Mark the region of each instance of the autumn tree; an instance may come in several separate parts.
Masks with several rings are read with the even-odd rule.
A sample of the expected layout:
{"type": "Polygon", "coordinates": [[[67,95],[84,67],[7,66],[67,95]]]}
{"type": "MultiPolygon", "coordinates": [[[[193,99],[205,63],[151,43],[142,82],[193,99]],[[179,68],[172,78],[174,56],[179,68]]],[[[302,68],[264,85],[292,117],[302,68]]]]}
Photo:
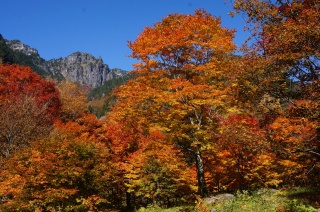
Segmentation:
{"type": "Polygon", "coordinates": [[[226,111],[225,105],[231,101],[228,94],[229,88],[227,79],[233,76],[233,70],[231,54],[235,47],[232,41],[234,31],[221,27],[220,19],[214,17],[202,10],[198,10],[192,15],[172,14],[150,27],[146,27],[134,42],[129,42],[129,46],[132,50],[131,56],[139,60],[134,66],[137,77],[119,88],[116,94],[118,102],[113,109],[110,118],[132,128],[143,135],[147,135],[156,129],[167,135],[169,139],[175,147],[183,151],[188,163],[196,163],[196,167],[198,183],[198,191],[201,196],[206,196],[208,192],[204,175],[204,166],[201,154],[212,141],[210,134],[215,128],[213,114],[218,111],[226,111]]]}
{"type": "Polygon", "coordinates": [[[60,108],[60,104],[59,93],[52,82],[43,79],[38,75],[32,72],[30,68],[14,65],[0,65],[0,116],[1,120],[0,125],[0,143],[2,148],[1,155],[7,157],[9,156],[12,151],[26,145],[37,137],[47,134],[55,119],[59,116],[60,108]]]}
{"type": "Polygon", "coordinates": [[[139,149],[139,142],[141,139],[141,133],[135,129],[137,128],[129,124],[127,125],[123,123],[118,123],[109,116],[104,121],[102,129],[103,131],[103,136],[101,136],[105,139],[105,143],[109,148],[113,155],[113,164],[115,165],[114,174],[114,185],[112,192],[114,200],[119,207],[125,203],[127,210],[131,210],[134,206],[133,204],[135,204],[131,194],[125,184],[128,183],[128,179],[125,178],[126,173],[130,172],[130,169],[127,165],[131,155],[132,154],[139,149]]]}
{"type": "Polygon", "coordinates": [[[1,155],[5,157],[9,157],[11,153],[17,149],[27,146],[29,142],[37,138],[47,135],[52,127],[51,128],[52,124],[48,123],[48,117],[46,113],[44,108],[40,108],[35,104],[34,97],[27,96],[17,99],[13,102],[3,102],[1,106],[0,116],[1,122],[0,126],[1,150],[1,155]]]}
{"type": "Polygon", "coordinates": [[[78,86],[70,81],[66,80],[62,81],[57,86],[60,92],[61,98],[62,107],[61,108],[61,113],[60,117],[62,121],[66,121],[70,120],[73,121],[80,117],[85,113],[88,112],[87,109],[87,102],[88,102],[85,94],[80,90],[78,86]]]}
{"type": "Polygon", "coordinates": [[[7,160],[3,170],[0,171],[0,200],[1,198],[0,211],[97,211],[114,208],[112,193],[109,192],[112,190],[112,163],[110,152],[104,143],[92,141],[91,139],[71,137],[66,135],[60,130],[56,130],[47,138],[32,142],[30,146],[16,152],[7,160]]]}
{"type": "Polygon", "coordinates": [[[133,193],[135,198],[140,198],[145,201],[135,203],[135,205],[146,205],[151,203],[158,206],[170,206],[174,204],[181,203],[185,200],[192,199],[192,195],[196,186],[196,178],[195,174],[187,165],[183,158],[182,152],[166,142],[166,136],[157,130],[148,137],[143,138],[139,150],[130,155],[126,164],[126,175],[125,173],[126,185],[128,188],[128,192],[133,193]]]}
{"type": "Polygon", "coordinates": [[[221,117],[218,130],[217,138],[217,142],[213,147],[209,154],[205,156],[208,162],[208,166],[207,173],[210,180],[211,187],[217,192],[224,190],[244,190],[260,187],[276,186],[280,184],[280,176],[274,171],[277,171],[272,164],[275,162],[275,154],[270,153],[270,147],[266,138],[266,130],[259,127],[259,120],[244,114],[231,114],[227,117],[221,117]]]}
{"type": "Polygon", "coordinates": [[[317,132],[315,128],[317,124],[316,122],[312,122],[307,119],[287,117],[278,117],[270,126],[269,136],[272,141],[272,149],[277,156],[277,163],[280,170],[281,178],[284,182],[292,184],[315,184],[319,183],[318,177],[319,173],[319,164],[317,156],[319,156],[316,150],[319,146],[319,142],[315,136],[317,132]]]}
{"type": "Polygon", "coordinates": [[[248,42],[249,45],[244,46],[244,58],[247,62],[247,71],[251,73],[251,80],[257,87],[257,92],[266,93],[275,98],[279,98],[282,103],[290,104],[297,106],[294,101],[297,99],[305,99],[314,98],[314,92],[318,93],[319,70],[319,23],[320,19],[319,14],[319,2],[310,0],[277,1],[274,3],[267,1],[255,1],[237,0],[233,2],[236,10],[244,12],[247,16],[247,21],[253,37],[257,42],[248,42]]]}
{"type": "Polygon", "coordinates": [[[40,76],[33,72],[28,67],[15,65],[1,65],[0,67],[1,73],[0,77],[1,83],[0,97],[3,102],[6,99],[13,98],[13,100],[21,95],[27,95],[34,96],[37,104],[41,106],[45,106],[47,112],[51,119],[58,117],[60,110],[60,105],[59,93],[52,82],[47,81],[40,76]]]}
{"type": "MultiPolygon", "coordinates": [[[[251,31],[253,40],[243,47],[244,57],[243,72],[247,75],[238,87],[244,97],[246,89],[252,92],[250,100],[262,103],[262,97],[267,97],[277,102],[278,106],[264,104],[269,116],[259,116],[263,119],[261,123],[266,126],[271,125],[269,138],[278,157],[283,161],[282,165],[288,171],[288,175],[292,174],[294,164],[299,164],[300,170],[294,171],[298,176],[292,178],[301,178],[309,176],[315,176],[319,171],[319,157],[320,153],[319,144],[319,92],[320,56],[319,47],[320,39],[319,32],[320,26],[319,1],[314,0],[258,1],[234,0],[234,5],[236,10],[246,15],[248,23],[247,27],[251,31]]],[[[310,180],[316,182],[318,180],[310,180]]]]}
{"type": "Polygon", "coordinates": [[[94,115],[87,112],[85,95],[77,89],[75,85],[68,82],[62,82],[59,87],[61,95],[51,82],[44,80],[37,75],[31,72],[28,67],[12,66],[1,66],[0,79],[0,94],[1,140],[4,153],[10,152],[10,157],[5,158],[1,161],[0,178],[0,211],[94,211],[120,208],[113,193],[115,185],[114,172],[116,163],[103,135],[102,124],[94,115]]]}

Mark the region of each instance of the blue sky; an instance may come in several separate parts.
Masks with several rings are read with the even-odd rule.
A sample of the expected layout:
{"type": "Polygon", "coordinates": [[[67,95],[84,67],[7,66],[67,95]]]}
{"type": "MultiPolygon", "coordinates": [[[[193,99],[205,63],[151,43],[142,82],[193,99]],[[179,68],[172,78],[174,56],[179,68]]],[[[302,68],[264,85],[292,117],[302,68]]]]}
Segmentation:
{"type": "Polygon", "coordinates": [[[54,58],[65,57],[76,51],[86,52],[91,54],[96,57],[101,56],[104,62],[111,68],[120,68],[128,71],[132,69],[132,64],[137,62],[127,56],[132,52],[127,46],[127,41],[134,41],[145,27],[160,21],[170,13],[176,13],[191,14],[197,9],[203,9],[215,16],[222,18],[222,26],[230,28],[235,28],[237,30],[235,43],[240,44],[244,41],[247,35],[243,30],[244,22],[241,16],[231,18],[227,13],[233,9],[229,0],[0,0],[1,11],[0,16],[1,23],[0,32],[4,38],[10,40],[17,39],[30,46],[37,49],[41,57],[48,60],[54,58]]]}

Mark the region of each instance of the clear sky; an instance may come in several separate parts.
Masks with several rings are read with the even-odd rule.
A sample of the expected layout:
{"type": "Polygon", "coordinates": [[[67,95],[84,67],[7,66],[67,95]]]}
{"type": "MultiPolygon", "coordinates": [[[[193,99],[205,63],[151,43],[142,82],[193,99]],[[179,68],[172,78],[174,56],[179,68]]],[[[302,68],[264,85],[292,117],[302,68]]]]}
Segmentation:
{"type": "Polygon", "coordinates": [[[221,18],[223,27],[234,28],[237,30],[235,42],[240,45],[245,39],[247,35],[243,31],[244,22],[240,15],[232,19],[227,13],[233,9],[229,0],[0,0],[0,6],[1,10],[0,17],[0,33],[6,39],[10,40],[17,39],[39,51],[40,56],[47,60],[61,57],[65,57],[76,51],[86,52],[91,54],[96,57],[101,56],[104,62],[111,68],[120,68],[128,71],[132,69],[132,64],[137,62],[127,56],[132,52],[127,46],[127,41],[134,41],[144,28],[160,21],[164,17],[171,13],[176,13],[191,14],[197,9],[204,9],[211,14],[221,18]]]}

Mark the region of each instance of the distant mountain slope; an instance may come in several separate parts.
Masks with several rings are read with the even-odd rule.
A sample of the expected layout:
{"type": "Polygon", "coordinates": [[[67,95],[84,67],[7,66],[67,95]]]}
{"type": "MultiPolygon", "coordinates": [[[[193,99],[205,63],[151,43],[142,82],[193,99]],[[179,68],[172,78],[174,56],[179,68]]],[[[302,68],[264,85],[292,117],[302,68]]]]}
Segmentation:
{"type": "Polygon", "coordinates": [[[133,78],[134,76],[130,74],[128,74],[122,77],[116,77],[112,79],[105,84],[99,87],[92,89],[87,95],[89,100],[94,100],[100,99],[106,96],[113,91],[114,88],[127,82],[128,80],[133,78]]]}
{"type": "Polygon", "coordinates": [[[120,69],[110,69],[107,64],[106,65],[100,57],[96,58],[91,54],[80,52],[76,52],[64,58],[54,59],[47,61],[45,59],[41,58],[37,50],[25,44],[18,40],[6,40],[0,35],[0,62],[7,63],[13,63],[30,66],[32,70],[41,75],[48,75],[60,79],[65,78],[77,83],[95,88],[104,85],[108,81],[114,78],[126,76],[127,72],[120,69]]]}
{"type": "MultiPolygon", "coordinates": [[[[12,41],[12,46],[8,45],[8,41],[3,38],[1,34],[0,35],[0,63],[18,64],[20,65],[27,66],[31,67],[32,70],[40,75],[44,76],[51,75],[43,69],[40,64],[44,64],[46,61],[40,57],[36,50],[32,49],[28,46],[24,45],[23,49],[20,50],[17,44],[22,42],[18,41],[12,41]],[[27,50],[30,49],[30,51],[27,50]]],[[[52,77],[56,78],[60,78],[57,76],[52,76],[52,77]]]]}
{"type": "Polygon", "coordinates": [[[112,92],[116,87],[126,83],[129,80],[135,77],[135,76],[131,74],[127,74],[126,76],[114,78],[109,81],[102,86],[92,89],[87,95],[89,102],[88,107],[89,105],[89,111],[93,113],[99,118],[105,115],[107,113],[106,112],[110,111],[110,107],[114,104],[116,100],[115,96],[112,96],[112,92]]]}

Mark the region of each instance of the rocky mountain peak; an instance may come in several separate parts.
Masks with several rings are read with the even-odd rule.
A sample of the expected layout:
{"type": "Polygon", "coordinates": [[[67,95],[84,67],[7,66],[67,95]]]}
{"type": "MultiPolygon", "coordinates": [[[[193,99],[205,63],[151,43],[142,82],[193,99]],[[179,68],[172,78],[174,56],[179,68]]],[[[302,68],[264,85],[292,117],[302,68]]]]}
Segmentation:
{"type": "Polygon", "coordinates": [[[66,59],[67,63],[71,64],[78,63],[86,63],[93,62],[97,60],[93,55],[83,52],[76,52],[66,57],[66,59]]]}
{"type": "Polygon", "coordinates": [[[7,46],[14,51],[22,52],[26,57],[30,58],[25,60],[33,61],[31,63],[36,67],[40,69],[45,73],[58,78],[65,78],[75,82],[95,88],[104,85],[108,81],[114,78],[121,77],[127,74],[127,72],[120,69],[110,69],[107,64],[105,64],[100,56],[96,58],[92,55],[88,53],[82,52],[77,51],[64,58],[54,59],[47,61],[40,57],[37,50],[25,44],[18,40],[5,40],[6,46],[7,46]]]}
{"type": "Polygon", "coordinates": [[[15,51],[19,51],[25,54],[26,55],[30,55],[34,54],[38,55],[38,51],[34,48],[32,48],[28,45],[22,43],[21,41],[17,40],[10,40],[12,41],[6,40],[6,44],[13,50],[15,51]]]}
{"type": "MultiPolygon", "coordinates": [[[[107,81],[115,77],[115,76],[109,68],[107,64],[103,63],[101,57],[97,58],[90,54],[81,52],[75,52],[64,58],[54,59],[49,61],[50,72],[58,72],[62,74],[65,78],[69,79],[74,82],[79,82],[79,83],[88,85],[92,87],[97,87],[103,85],[107,81]]],[[[126,74],[123,71],[122,74],[126,74]]]]}

